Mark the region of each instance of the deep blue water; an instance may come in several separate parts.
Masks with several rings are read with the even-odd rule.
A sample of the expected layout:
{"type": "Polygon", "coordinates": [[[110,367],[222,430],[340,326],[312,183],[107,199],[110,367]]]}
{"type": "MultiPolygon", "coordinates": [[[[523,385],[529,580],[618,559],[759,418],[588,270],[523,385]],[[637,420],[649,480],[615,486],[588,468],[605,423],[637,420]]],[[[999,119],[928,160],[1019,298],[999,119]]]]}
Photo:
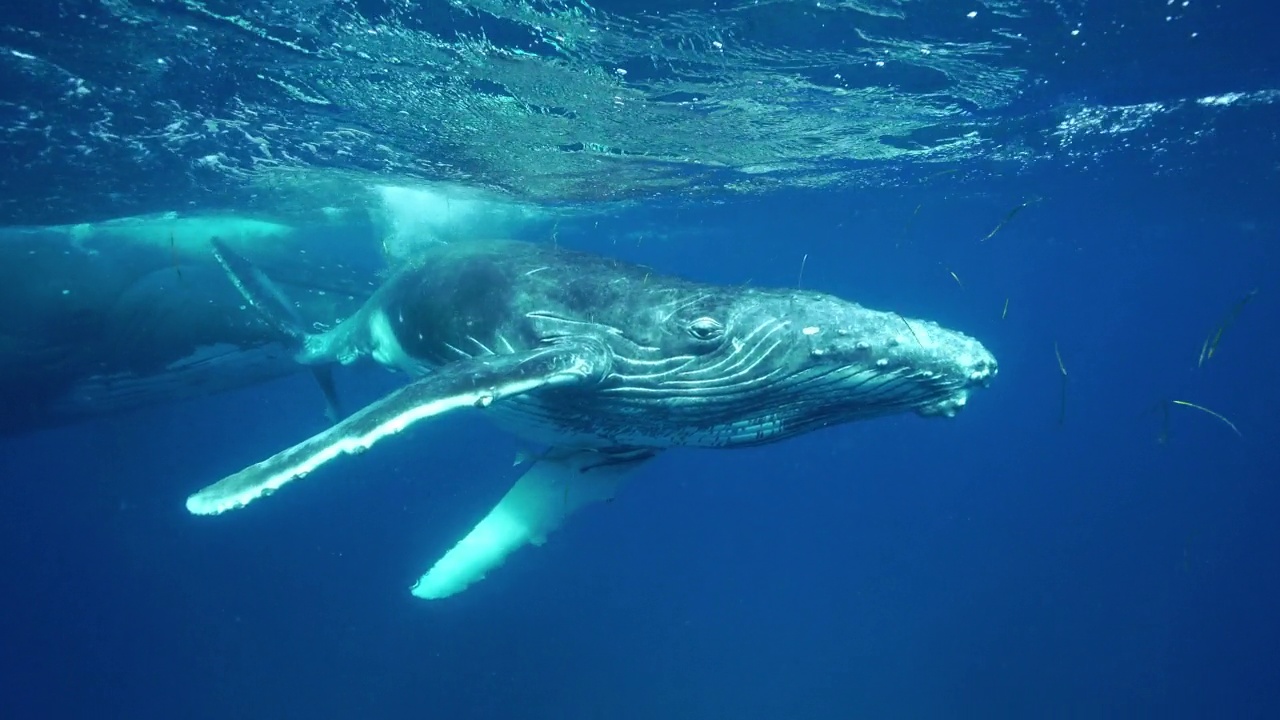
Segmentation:
{"type": "MultiPolygon", "coordinates": [[[[1276,358],[1280,351],[1280,147],[1275,105],[1118,135],[1100,160],[1051,162],[1019,172],[977,160],[964,169],[990,176],[979,182],[947,178],[883,190],[785,191],[706,206],[643,204],[558,234],[558,241],[707,281],[812,288],[941,323],[979,337],[1000,360],[1000,376],[952,421],[901,416],[825,429],[781,444],[736,451],[671,451],[642,468],[617,501],[578,514],[543,547],[521,550],[502,569],[456,598],[425,604],[407,593],[415,578],[508,488],[521,444],[474,416],[460,417],[393,439],[244,511],[213,519],[188,516],[182,502],[194,489],[323,428],[321,400],[303,375],[220,395],[0,440],[0,718],[425,718],[837,720],[848,718],[1280,718],[1280,426],[1276,358]],[[1240,300],[1258,290],[1203,364],[1200,348],[1240,300]],[[1227,417],[1240,434],[1215,417],[1172,400],[1195,403],[1227,417]]],[[[1210,49],[1185,52],[1168,37],[1138,35],[1165,6],[1086,20],[1114,30],[1087,55],[1051,54],[1028,63],[1054,78],[1026,93],[1025,105],[1145,102],[1280,85],[1268,14],[1244,5],[1229,15],[1198,2],[1179,16],[1178,37],[1194,26],[1210,49]]],[[[372,400],[398,381],[382,370],[342,369],[338,381],[352,402],[372,400]]]]}
{"type": "MultiPolygon", "coordinates": [[[[1058,176],[997,190],[986,202],[926,196],[800,195],[680,214],[681,226],[714,228],[705,239],[618,244],[612,253],[713,281],[792,285],[807,252],[803,285],[931,317],[981,337],[1002,362],[1000,378],[953,421],[898,417],[829,429],[779,445],[740,451],[672,451],[644,469],[618,501],[580,514],[543,547],[523,551],[492,577],[452,600],[424,605],[405,591],[429,561],[505,490],[517,443],[473,417],[398,439],[249,511],[209,521],[186,516],[182,497],[209,478],[319,429],[319,402],[305,378],[7,441],[0,452],[6,585],[2,626],[11,682],[6,701],[23,717],[476,717],[580,718],[717,717],[1268,717],[1280,709],[1275,559],[1280,543],[1275,404],[1277,218],[1264,188],[1225,181],[1215,192],[1190,183],[1058,176]],[[1236,301],[1258,289],[1209,362],[1196,367],[1201,343],[1236,301]],[[1168,398],[1196,402],[1228,416],[1244,435],[1191,408],[1171,407],[1167,427],[1156,404],[1168,398]],[[984,243],[978,240],[1031,191],[1045,196],[984,243]],[[1055,341],[1069,374],[1063,420],[1055,341]]],[[[393,381],[380,371],[342,375],[347,391],[370,398],[393,381]]]]}

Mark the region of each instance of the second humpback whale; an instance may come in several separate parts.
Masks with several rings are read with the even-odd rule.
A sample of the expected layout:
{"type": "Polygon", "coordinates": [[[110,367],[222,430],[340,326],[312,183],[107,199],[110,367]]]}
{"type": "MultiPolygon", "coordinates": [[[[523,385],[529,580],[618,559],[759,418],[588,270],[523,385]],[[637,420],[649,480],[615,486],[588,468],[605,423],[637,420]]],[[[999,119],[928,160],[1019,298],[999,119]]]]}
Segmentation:
{"type": "Polygon", "coordinates": [[[365,356],[409,374],[414,380],[319,434],[195,493],[186,501],[189,512],[207,516],[240,508],[344,454],[359,452],[413,424],[461,408],[479,408],[518,436],[550,446],[485,517],[430,568],[411,589],[420,598],[442,598],[463,590],[524,544],[538,544],[569,515],[586,504],[610,498],[629,472],[666,447],[730,448],[773,442],[824,426],[905,411],[950,417],[997,374],[996,360],[977,340],[927,321],[908,319],[812,291],[717,286],[657,275],[641,266],[546,245],[493,241],[434,246],[386,281],[355,314],[328,332],[308,335],[291,318],[288,304],[266,277],[227,247],[216,246],[219,260],[247,301],[300,346],[298,360],[307,364],[350,363],[365,356]]]}
{"type": "Polygon", "coordinates": [[[240,311],[243,302],[210,252],[210,235],[250,257],[287,290],[306,324],[334,323],[356,311],[377,289],[382,264],[373,233],[359,222],[316,222],[293,226],[239,215],[168,213],[71,225],[40,227],[0,227],[0,438],[264,382],[305,370],[292,359],[294,348],[257,314],[240,311]]]}

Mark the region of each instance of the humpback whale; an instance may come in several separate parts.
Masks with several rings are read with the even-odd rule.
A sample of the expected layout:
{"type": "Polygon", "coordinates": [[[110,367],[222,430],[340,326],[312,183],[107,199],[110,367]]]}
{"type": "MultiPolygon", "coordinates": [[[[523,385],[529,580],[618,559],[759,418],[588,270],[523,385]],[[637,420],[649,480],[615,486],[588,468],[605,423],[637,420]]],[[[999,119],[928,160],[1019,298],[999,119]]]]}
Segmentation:
{"type": "Polygon", "coordinates": [[[549,245],[500,240],[432,246],[388,279],[356,313],[326,333],[308,333],[297,324],[287,300],[268,278],[228,247],[215,245],[217,257],[247,302],[296,344],[302,364],[350,364],[365,357],[408,374],[410,382],[309,439],[195,492],[185,503],[192,514],[215,515],[246,506],[345,454],[357,453],[419,422],[459,409],[479,409],[505,429],[548,447],[486,516],[428,569],[411,589],[418,598],[437,599],[456,594],[483,577],[521,546],[540,543],[570,515],[586,505],[612,498],[624,479],[655,454],[672,447],[733,448],[775,442],[828,425],[910,411],[927,416],[954,416],[975,389],[986,386],[998,372],[995,359],[978,340],[930,322],[874,310],[816,291],[718,286],[660,275],[642,266],[549,245]]]}
{"type": "Polygon", "coordinates": [[[261,317],[239,311],[244,302],[213,258],[209,238],[215,234],[228,246],[252,258],[293,295],[304,322],[334,324],[353,313],[375,291],[383,264],[373,231],[356,223],[287,225],[236,215],[184,215],[165,213],[73,225],[0,228],[0,362],[0,436],[17,434],[156,404],[250,385],[305,370],[294,361],[291,346],[261,317]],[[347,239],[361,234],[370,238],[363,254],[354,242],[330,243],[331,234],[347,239]]]}

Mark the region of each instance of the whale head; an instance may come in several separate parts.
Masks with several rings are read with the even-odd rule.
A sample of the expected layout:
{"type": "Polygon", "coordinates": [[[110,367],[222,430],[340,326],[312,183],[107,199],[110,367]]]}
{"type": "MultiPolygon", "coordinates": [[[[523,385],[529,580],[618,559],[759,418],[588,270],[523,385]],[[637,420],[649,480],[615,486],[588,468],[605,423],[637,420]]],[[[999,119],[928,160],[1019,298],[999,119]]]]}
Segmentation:
{"type": "Polygon", "coordinates": [[[978,340],[930,321],[906,318],[897,313],[875,310],[827,294],[793,290],[725,289],[720,292],[702,292],[655,310],[653,320],[659,329],[660,360],[615,344],[615,382],[604,393],[626,406],[627,423],[638,429],[646,425],[641,416],[650,416],[649,431],[637,430],[637,436],[673,431],[672,444],[724,447],[775,441],[827,425],[905,412],[929,416],[955,416],[976,389],[986,387],[999,371],[995,358],[978,340]]]}

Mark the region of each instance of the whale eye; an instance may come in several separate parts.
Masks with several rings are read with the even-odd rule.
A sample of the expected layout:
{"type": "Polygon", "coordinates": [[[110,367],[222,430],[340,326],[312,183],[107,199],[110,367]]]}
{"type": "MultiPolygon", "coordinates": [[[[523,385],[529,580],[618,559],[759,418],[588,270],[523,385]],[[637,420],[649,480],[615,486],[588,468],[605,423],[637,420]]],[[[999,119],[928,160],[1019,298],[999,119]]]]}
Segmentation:
{"type": "Polygon", "coordinates": [[[722,324],[713,318],[704,316],[696,319],[689,323],[687,330],[691,335],[699,340],[713,340],[722,336],[724,332],[724,328],[722,324]]]}

